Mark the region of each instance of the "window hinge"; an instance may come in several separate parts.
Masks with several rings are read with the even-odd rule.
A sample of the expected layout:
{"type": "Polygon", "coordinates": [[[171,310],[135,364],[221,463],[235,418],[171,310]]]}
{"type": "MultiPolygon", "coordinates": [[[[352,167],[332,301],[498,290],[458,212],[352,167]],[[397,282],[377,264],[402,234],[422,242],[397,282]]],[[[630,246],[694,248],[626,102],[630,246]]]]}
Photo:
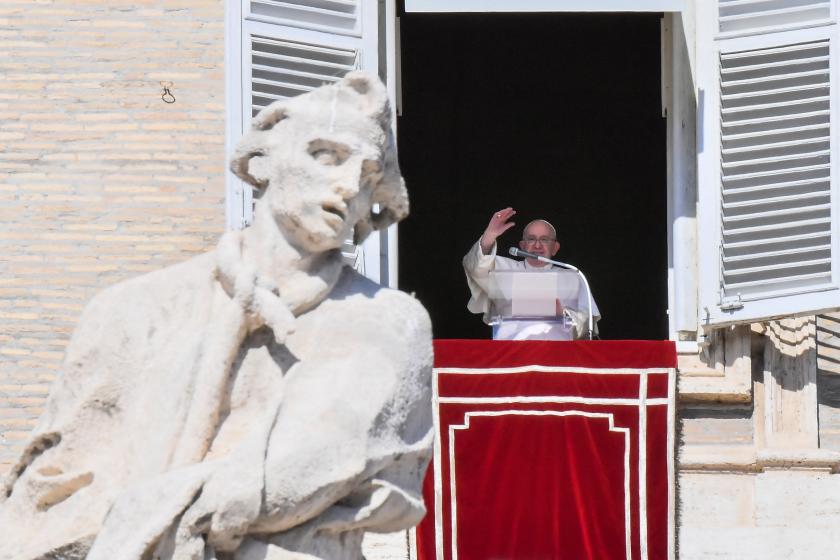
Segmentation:
{"type": "Polygon", "coordinates": [[[737,296],[722,297],[718,305],[722,311],[732,311],[740,309],[744,307],[740,294],[735,295],[737,296]]]}

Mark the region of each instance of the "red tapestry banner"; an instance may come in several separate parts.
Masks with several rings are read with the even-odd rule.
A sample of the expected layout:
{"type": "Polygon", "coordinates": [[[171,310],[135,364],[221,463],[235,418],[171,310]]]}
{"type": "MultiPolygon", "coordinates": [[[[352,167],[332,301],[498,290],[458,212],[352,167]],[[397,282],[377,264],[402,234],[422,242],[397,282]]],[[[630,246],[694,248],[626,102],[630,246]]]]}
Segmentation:
{"type": "Polygon", "coordinates": [[[671,560],[674,556],[674,404],[676,353],[672,341],[586,341],[574,342],[435,340],[434,400],[436,437],[434,462],[426,477],[424,496],[429,513],[416,530],[417,560],[572,559],[671,560]]]}

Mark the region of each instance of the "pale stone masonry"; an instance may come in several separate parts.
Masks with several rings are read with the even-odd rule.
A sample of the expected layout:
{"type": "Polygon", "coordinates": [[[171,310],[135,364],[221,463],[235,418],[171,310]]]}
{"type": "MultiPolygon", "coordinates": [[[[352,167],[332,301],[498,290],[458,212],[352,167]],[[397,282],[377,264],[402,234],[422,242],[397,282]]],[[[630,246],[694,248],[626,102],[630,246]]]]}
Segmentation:
{"type": "Polygon", "coordinates": [[[4,0],[0,5],[0,229],[0,476],[6,473],[13,458],[37,420],[50,385],[58,373],[65,346],[86,301],[104,286],[187,258],[210,247],[224,230],[224,0],[4,0]],[[175,103],[163,103],[161,82],[171,82],[175,103]]]}

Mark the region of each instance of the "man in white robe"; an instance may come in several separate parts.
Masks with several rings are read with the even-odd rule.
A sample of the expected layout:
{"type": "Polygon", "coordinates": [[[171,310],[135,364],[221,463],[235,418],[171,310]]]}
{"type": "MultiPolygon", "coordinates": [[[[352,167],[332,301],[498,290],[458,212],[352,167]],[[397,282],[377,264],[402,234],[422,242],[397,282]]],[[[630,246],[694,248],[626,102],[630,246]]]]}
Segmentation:
{"type": "MultiPolygon", "coordinates": [[[[509,207],[493,214],[483,234],[464,257],[463,264],[471,297],[467,306],[469,311],[482,315],[485,323],[494,325],[494,339],[535,340],[566,340],[588,338],[589,303],[590,298],[586,287],[578,275],[580,284],[576,301],[565,305],[557,302],[554,318],[541,321],[521,321],[509,320],[499,323],[498,317],[505,314],[505,310],[497,309],[490,297],[491,287],[490,272],[509,271],[538,272],[558,271],[564,269],[533,258],[527,258],[522,262],[497,255],[497,238],[516,224],[509,220],[517,213],[509,207]]],[[[556,255],[560,246],[556,238],[556,230],[548,221],[540,219],[531,222],[524,228],[522,240],[518,243],[521,249],[538,256],[550,259],[556,255]]],[[[597,322],[600,318],[600,313],[592,297],[593,332],[597,334],[597,322]]]]}

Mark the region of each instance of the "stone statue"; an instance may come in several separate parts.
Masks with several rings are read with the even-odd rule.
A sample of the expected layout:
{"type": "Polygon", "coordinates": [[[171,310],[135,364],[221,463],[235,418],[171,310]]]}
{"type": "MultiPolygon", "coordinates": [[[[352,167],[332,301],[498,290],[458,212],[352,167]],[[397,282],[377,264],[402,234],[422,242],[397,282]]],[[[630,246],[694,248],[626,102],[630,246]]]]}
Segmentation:
{"type": "Polygon", "coordinates": [[[391,532],[414,526],[424,515],[420,484],[431,454],[431,327],[427,313],[413,297],[374,284],[342,264],[341,242],[354,232],[356,242],[406,216],[408,199],[398,167],[386,91],[378,80],[353,72],[339,82],[262,109],[235,154],[231,169],[259,192],[253,227],[223,235],[215,251],[105,289],[87,305],[67,350],[63,373],[52,389],[44,414],[0,493],[0,558],[20,560],[39,558],[142,559],[359,559],[363,531],[391,532]]]}

